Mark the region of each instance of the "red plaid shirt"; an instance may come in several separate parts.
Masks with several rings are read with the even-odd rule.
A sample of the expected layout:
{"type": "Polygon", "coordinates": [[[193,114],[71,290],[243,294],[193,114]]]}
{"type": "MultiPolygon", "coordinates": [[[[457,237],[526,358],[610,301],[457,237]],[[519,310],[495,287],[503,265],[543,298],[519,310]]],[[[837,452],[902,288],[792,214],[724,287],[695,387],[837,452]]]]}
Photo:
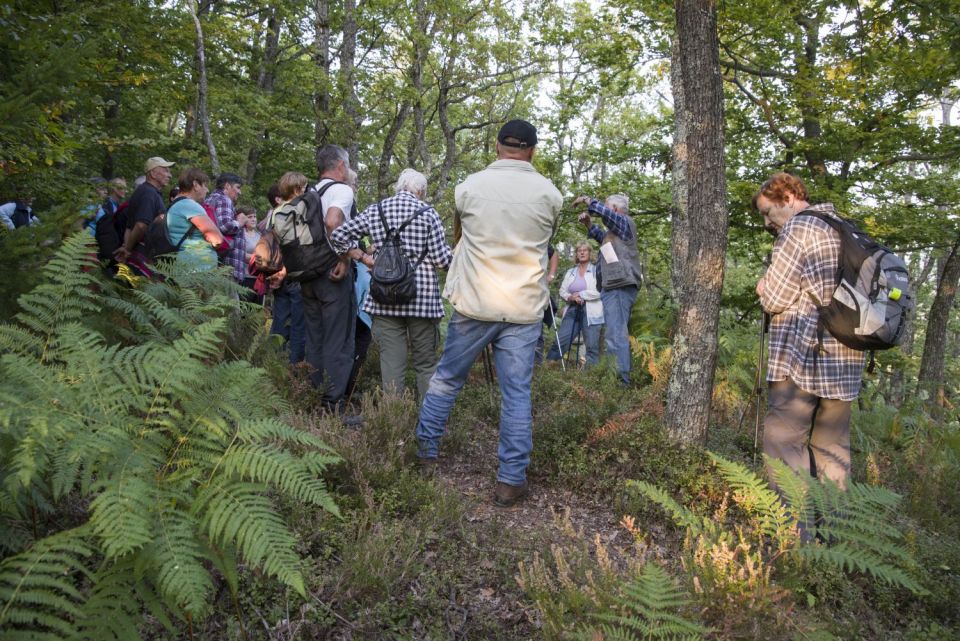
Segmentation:
{"type": "MultiPolygon", "coordinates": [[[[826,223],[814,217],[794,215],[785,225],[774,246],[771,264],[764,277],[765,287],[761,300],[762,307],[772,315],[770,327],[769,354],[767,381],[780,381],[790,378],[803,390],[823,398],[851,401],[859,394],[864,363],[864,352],[851,349],[837,342],[826,329],[823,335],[823,352],[818,354],[818,311],[814,300],[828,302],[833,295],[840,251],[840,236],[826,223]]],[[[808,209],[836,216],[833,204],[825,203],[808,209]]]]}

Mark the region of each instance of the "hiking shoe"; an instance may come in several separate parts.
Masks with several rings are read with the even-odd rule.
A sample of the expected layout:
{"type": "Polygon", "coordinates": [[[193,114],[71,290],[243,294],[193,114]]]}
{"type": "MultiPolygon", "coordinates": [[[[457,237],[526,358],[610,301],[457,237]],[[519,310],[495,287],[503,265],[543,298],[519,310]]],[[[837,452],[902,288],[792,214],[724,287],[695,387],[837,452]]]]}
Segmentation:
{"type": "Polygon", "coordinates": [[[494,504],[498,507],[510,507],[522,500],[529,494],[529,485],[525,480],[522,485],[518,486],[510,485],[506,483],[498,481],[496,485],[494,496],[494,504]]]}
{"type": "Polygon", "coordinates": [[[416,467],[419,475],[424,478],[430,478],[435,477],[438,466],[438,459],[435,457],[418,457],[416,459],[416,467]]]}
{"type": "Polygon", "coordinates": [[[343,415],[341,418],[342,423],[347,427],[353,429],[359,429],[363,426],[364,420],[362,414],[356,414],[352,415],[343,415]]]}

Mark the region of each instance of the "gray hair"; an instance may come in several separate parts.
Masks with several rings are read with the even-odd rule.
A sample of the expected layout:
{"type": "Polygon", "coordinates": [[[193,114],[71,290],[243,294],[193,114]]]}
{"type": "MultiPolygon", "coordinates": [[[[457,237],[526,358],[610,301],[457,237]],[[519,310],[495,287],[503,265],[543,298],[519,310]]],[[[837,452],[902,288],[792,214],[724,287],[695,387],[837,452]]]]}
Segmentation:
{"type": "Polygon", "coordinates": [[[321,174],[336,169],[338,165],[343,161],[349,169],[349,155],[345,148],[338,145],[328,144],[318,150],[316,157],[317,165],[321,174]]]}
{"type": "Polygon", "coordinates": [[[627,195],[620,193],[622,194],[614,194],[609,196],[606,200],[608,206],[615,209],[624,215],[629,214],[629,199],[627,195]]]}
{"type": "Polygon", "coordinates": [[[356,190],[358,186],[358,176],[357,172],[352,169],[348,169],[348,176],[347,183],[352,189],[356,190]]]}
{"type": "Polygon", "coordinates": [[[400,173],[395,186],[395,193],[406,191],[416,194],[425,194],[427,187],[427,179],[422,173],[411,168],[407,168],[400,173]]]}

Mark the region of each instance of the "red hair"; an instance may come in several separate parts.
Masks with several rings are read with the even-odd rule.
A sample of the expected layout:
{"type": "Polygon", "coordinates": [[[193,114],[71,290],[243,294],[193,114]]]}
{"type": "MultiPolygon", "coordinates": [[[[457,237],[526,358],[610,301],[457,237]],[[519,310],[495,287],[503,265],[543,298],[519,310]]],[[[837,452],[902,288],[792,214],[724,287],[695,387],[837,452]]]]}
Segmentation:
{"type": "Polygon", "coordinates": [[[761,195],[777,205],[781,205],[785,203],[788,195],[793,195],[795,199],[803,201],[808,200],[808,194],[807,189],[802,180],[790,174],[783,172],[775,174],[765,181],[757,193],[753,198],[753,205],[756,210],[757,206],[757,200],[761,195]]]}

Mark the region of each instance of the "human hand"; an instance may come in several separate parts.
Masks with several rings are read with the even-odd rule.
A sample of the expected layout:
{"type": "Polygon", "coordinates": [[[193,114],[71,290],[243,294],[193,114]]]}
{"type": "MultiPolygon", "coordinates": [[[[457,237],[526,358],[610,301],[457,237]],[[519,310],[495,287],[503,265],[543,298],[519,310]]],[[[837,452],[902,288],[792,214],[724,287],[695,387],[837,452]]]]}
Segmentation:
{"type": "Polygon", "coordinates": [[[364,252],[359,261],[369,268],[373,268],[375,260],[373,255],[364,252]]]}
{"type": "Polygon", "coordinates": [[[589,230],[592,223],[591,217],[588,212],[582,212],[578,217],[578,221],[582,224],[589,230]]]}
{"type": "Polygon", "coordinates": [[[573,294],[571,297],[571,301],[577,305],[583,305],[584,301],[580,295],[581,294],[573,294]]]}
{"type": "Polygon", "coordinates": [[[130,252],[124,247],[122,246],[116,250],[113,255],[114,259],[119,263],[125,263],[129,260],[130,256],[130,252]]]}
{"type": "Polygon", "coordinates": [[[762,297],[765,290],[765,278],[760,278],[757,283],[755,290],[758,297],[762,297]]]}
{"type": "Polygon", "coordinates": [[[280,287],[287,273],[286,267],[282,267],[279,271],[266,278],[267,282],[271,289],[276,289],[280,287]]]}
{"type": "Polygon", "coordinates": [[[589,196],[581,195],[574,199],[572,206],[576,207],[583,204],[589,204],[591,199],[589,196]]]}
{"type": "Polygon", "coordinates": [[[242,227],[247,227],[249,221],[247,216],[244,214],[236,214],[236,222],[242,227]]]}
{"type": "Polygon", "coordinates": [[[345,259],[341,259],[333,268],[328,275],[329,280],[333,282],[340,282],[346,277],[349,264],[349,258],[345,259]]]}

